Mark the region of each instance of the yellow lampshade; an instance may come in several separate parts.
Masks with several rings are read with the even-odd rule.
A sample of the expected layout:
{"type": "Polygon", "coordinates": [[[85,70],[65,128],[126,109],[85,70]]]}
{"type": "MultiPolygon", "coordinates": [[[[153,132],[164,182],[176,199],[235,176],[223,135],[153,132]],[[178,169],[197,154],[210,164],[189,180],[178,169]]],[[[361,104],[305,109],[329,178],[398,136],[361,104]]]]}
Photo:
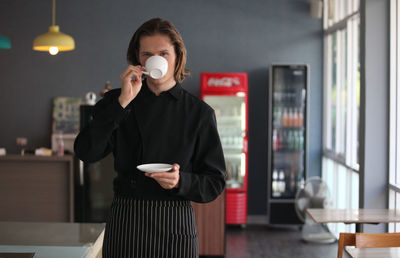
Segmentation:
{"type": "Polygon", "coordinates": [[[33,45],[33,49],[39,51],[49,51],[51,47],[57,47],[59,51],[70,51],[74,49],[75,48],[75,44],[74,39],[70,36],[59,31],[59,26],[55,25],[53,25],[49,27],[49,31],[48,32],[38,36],[34,39],[33,45]]]}
{"type": "Polygon", "coordinates": [[[56,0],[52,0],[52,24],[49,28],[48,32],[38,36],[34,39],[33,46],[33,50],[40,51],[48,51],[52,55],[56,55],[60,51],[70,51],[75,49],[75,44],[74,39],[70,36],[59,31],[59,26],[55,25],[56,7],[55,9],[56,0]]]}

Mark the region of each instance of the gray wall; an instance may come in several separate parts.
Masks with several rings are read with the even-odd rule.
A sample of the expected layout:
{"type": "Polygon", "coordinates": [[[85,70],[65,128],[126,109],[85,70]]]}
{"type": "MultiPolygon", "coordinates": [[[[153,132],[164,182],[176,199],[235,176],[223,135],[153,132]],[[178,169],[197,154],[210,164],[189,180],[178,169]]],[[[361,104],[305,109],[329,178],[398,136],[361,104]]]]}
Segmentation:
{"type": "MultiPolygon", "coordinates": [[[[361,75],[361,96],[360,135],[360,208],[387,208],[388,204],[389,139],[389,55],[389,1],[366,0],[361,3],[361,75]]],[[[370,225],[364,225],[364,232],[370,233],[385,232],[386,225],[380,224],[376,226],[370,225]]]]}
{"type": "Polygon", "coordinates": [[[188,50],[188,67],[192,72],[192,76],[184,81],[184,88],[197,95],[199,91],[200,72],[247,72],[249,77],[249,214],[266,214],[267,129],[268,65],[274,62],[304,62],[311,65],[309,128],[309,175],[319,175],[321,170],[322,106],[322,22],[309,17],[309,0],[264,0],[244,1],[234,0],[200,1],[158,0],[136,1],[95,1],[61,0],[57,1],[57,15],[56,22],[60,27],[61,31],[73,36],[76,42],[76,50],[52,56],[46,53],[32,51],[32,44],[34,37],[45,32],[51,22],[51,1],[30,1],[0,0],[0,33],[9,37],[13,45],[11,51],[0,50],[0,147],[6,147],[9,152],[16,152],[15,139],[19,135],[29,137],[29,147],[50,146],[52,98],[56,96],[82,96],[89,91],[99,92],[104,86],[106,80],[110,80],[113,87],[119,87],[119,75],[126,67],[125,55],[128,43],[135,29],[149,18],[158,16],[171,20],[181,32],[188,50]]]}

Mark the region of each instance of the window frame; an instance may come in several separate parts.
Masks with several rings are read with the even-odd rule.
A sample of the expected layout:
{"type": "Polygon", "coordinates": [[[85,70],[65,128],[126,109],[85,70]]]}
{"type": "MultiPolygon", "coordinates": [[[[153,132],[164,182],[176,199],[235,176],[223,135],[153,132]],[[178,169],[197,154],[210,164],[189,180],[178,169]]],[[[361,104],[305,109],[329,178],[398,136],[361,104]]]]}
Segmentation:
{"type": "MultiPolygon", "coordinates": [[[[389,131],[389,162],[388,193],[388,205],[389,209],[400,210],[400,164],[399,160],[400,156],[400,80],[400,38],[399,40],[400,32],[400,0],[391,0],[390,3],[390,85],[389,108],[390,106],[389,117],[390,122],[389,131]]],[[[389,223],[389,232],[400,232],[400,223],[389,223]]]]}

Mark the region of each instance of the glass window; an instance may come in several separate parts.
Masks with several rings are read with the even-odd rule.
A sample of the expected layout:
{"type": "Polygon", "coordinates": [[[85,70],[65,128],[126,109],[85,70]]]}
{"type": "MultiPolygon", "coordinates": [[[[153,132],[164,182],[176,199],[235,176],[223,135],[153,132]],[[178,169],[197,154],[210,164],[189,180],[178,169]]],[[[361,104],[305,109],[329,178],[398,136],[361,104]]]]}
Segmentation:
{"type": "MultiPolygon", "coordinates": [[[[359,0],[325,0],[324,17],[324,118],[324,136],[323,179],[327,182],[333,197],[333,206],[337,208],[358,208],[359,198],[358,152],[359,146],[358,134],[360,111],[360,40],[359,33],[360,29],[359,0]]],[[[355,227],[340,225],[329,226],[333,232],[354,231],[355,227]]]]}
{"type": "Polygon", "coordinates": [[[332,75],[332,79],[330,87],[331,105],[331,112],[330,110],[331,116],[331,139],[328,140],[331,142],[331,146],[330,146],[332,150],[336,150],[336,128],[337,100],[337,33],[332,34],[332,47],[331,51],[332,53],[332,58],[331,65],[332,69],[331,73],[332,75]]]}
{"type": "MultiPolygon", "coordinates": [[[[349,169],[330,159],[324,157],[322,162],[323,168],[323,178],[327,185],[330,193],[331,198],[331,206],[335,208],[345,209],[349,208],[353,209],[358,208],[359,182],[359,175],[351,169],[349,169]]],[[[338,237],[340,232],[355,232],[355,225],[346,225],[342,223],[329,223],[328,228],[338,237]]]]}

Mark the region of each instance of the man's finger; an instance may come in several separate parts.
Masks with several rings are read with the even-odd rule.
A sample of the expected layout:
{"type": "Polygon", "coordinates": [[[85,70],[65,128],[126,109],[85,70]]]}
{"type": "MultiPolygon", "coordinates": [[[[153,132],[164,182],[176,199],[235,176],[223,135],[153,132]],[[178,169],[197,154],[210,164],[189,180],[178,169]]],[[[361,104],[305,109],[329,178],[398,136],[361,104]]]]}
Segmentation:
{"type": "Polygon", "coordinates": [[[159,172],[155,173],[152,173],[151,172],[150,177],[159,179],[164,178],[171,179],[176,177],[173,173],[169,172],[159,172]]]}
{"type": "Polygon", "coordinates": [[[171,171],[175,171],[180,169],[180,165],[176,163],[173,164],[173,169],[172,167],[171,171]]]}

